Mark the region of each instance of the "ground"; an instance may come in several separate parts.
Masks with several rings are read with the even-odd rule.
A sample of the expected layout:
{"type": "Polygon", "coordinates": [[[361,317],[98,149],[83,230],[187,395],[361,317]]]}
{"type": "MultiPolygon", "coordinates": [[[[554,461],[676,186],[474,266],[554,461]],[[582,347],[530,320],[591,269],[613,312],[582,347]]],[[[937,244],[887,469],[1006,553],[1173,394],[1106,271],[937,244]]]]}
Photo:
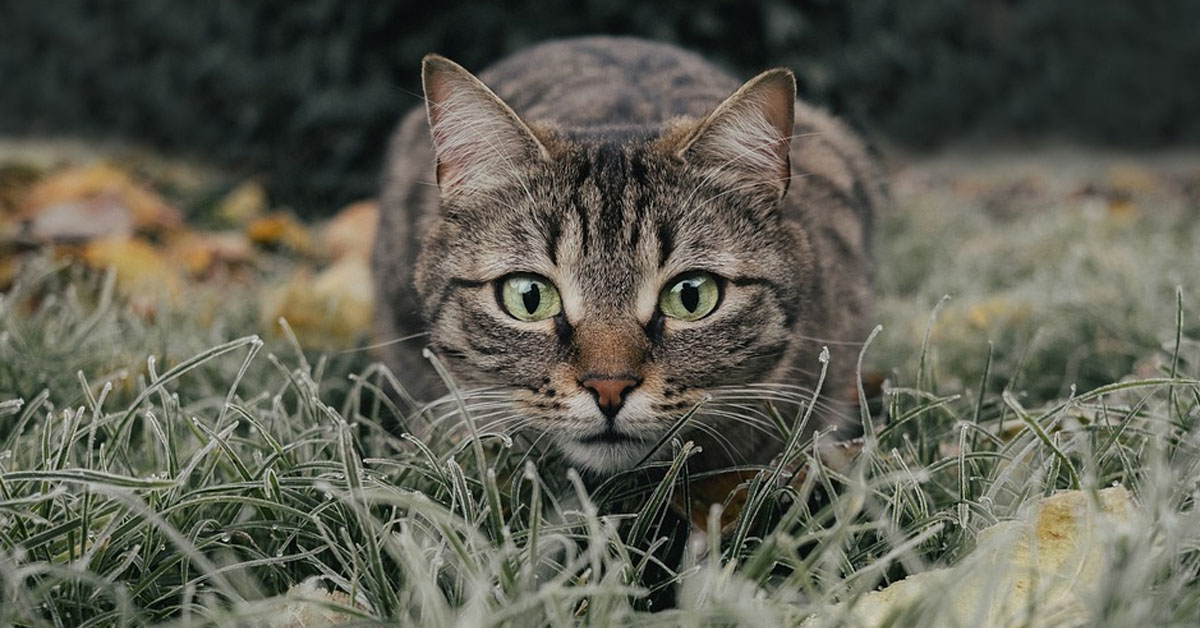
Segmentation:
{"type": "MultiPolygon", "coordinates": [[[[1200,357],[1197,298],[1200,293],[1200,153],[1133,154],[1046,147],[888,156],[894,206],[877,221],[877,334],[864,352],[864,376],[884,378],[883,395],[867,404],[867,441],[857,459],[835,466],[798,441],[786,469],[749,470],[726,536],[693,534],[681,563],[662,549],[682,542],[669,505],[706,480],[686,473],[686,444],[669,470],[614,479],[583,494],[579,479],[499,434],[472,434],[454,399],[426,411],[466,427],[422,441],[406,435],[403,377],[374,364],[366,347],[370,300],[362,234],[371,229],[373,203],[330,209],[331,221],[307,225],[270,201],[256,181],[129,149],[40,142],[0,143],[0,625],[137,625],[172,621],[211,624],[321,621],[277,595],[317,597],[331,615],[404,625],[789,624],[846,625],[853,617],[834,613],[867,592],[942,566],[966,571],[983,559],[973,550],[999,521],[1018,520],[1038,499],[1072,488],[1088,496],[1117,482],[1134,496],[1129,521],[1088,542],[1097,547],[1067,614],[1032,614],[1037,625],[1190,625],[1200,619],[1196,511],[1200,357]]],[[[957,593],[950,582],[939,601],[890,607],[898,626],[944,622],[957,593]]],[[[805,408],[775,408],[785,432],[805,408]]]]}

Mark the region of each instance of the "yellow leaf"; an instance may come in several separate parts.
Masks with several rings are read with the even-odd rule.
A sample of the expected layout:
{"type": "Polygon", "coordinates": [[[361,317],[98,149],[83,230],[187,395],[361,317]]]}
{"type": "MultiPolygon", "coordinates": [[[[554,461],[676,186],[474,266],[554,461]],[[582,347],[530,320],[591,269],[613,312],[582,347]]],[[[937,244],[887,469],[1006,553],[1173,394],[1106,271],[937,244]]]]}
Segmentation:
{"type": "Polygon", "coordinates": [[[279,317],[285,318],[305,346],[324,349],[348,347],[371,330],[373,291],[369,267],[366,259],[350,256],[339,261],[314,277],[309,270],[300,270],[287,285],[277,290],[269,297],[263,310],[264,324],[272,328],[279,317]]]}
{"type": "Polygon", "coordinates": [[[253,220],[247,225],[246,232],[250,239],[261,245],[276,246],[283,246],[303,254],[312,252],[312,239],[307,229],[290,214],[283,212],[277,212],[253,220]]]}
{"type": "Polygon", "coordinates": [[[250,241],[246,235],[237,231],[224,232],[185,232],[170,241],[168,247],[171,257],[179,261],[192,276],[200,277],[208,275],[218,268],[232,269],[253,263],[255,252],[250,241]]]}
{"type": "Polygon", "coordinates": [[[373,201],[360,201],[346,207],[324,226],[321,233],[322,242],[326,253],[335,260],[351,255],[369,259],[377,229],[379,214],[379,205],[373,201]]]}
{"type": "Polygon", "coordinates": [[[245,225],[264,215],[269,206],[266,192],[262,186],[255,182],[247,182],[238,186],[223,198],[215,212],[217,216],[233,225],[245,225]]]}
{"type": "Polygon", "coordinates": [[[182,225],[182,214],[150,189],[134,181],[126,172],[110,165],[100,164],[86,167],[68,169],[51,175],[34,185],[25,196],[20,216],[30,222],[33,236],[46,240],[79,239],[126,234],[132,231],[158,232],[176,229],[182,225]]]}
{"type": "Polygon", "coordinates": [[[152,313],[155,303],[164,298],[177,302],[183,290],[183,282],[174,265],[170,264],[161,250],[141,238],[104,238],[87,243],[82,249],[82,258],[92,267],[102,270],[112,267],[117,274],[117,286],[122,293],[135,299],[134,305],[139,308],[147,308],[143,313],[152,313]]]}
{"type": "MultiPolygon", "coordinates": [[[[1064,491],[1035,503],[1023,519],[998,523],[980,533],[975,550],[957,566],[915,574],[878,591],[869,592],[857,599],[851,607],[840,606],[827,614],[831,617],[853,617],[853,625],[869,628],[886,625],[905,609],[919,611],[926,627],[973,626],[980,627],[1086,625],[1085,609],[1080,602],[1094,596],[1105,565],[1105,534],[1112,534],[1120,526],[1128,526],[1133,511],[1131,497],[1123,487],[1111,487],[1098,491],[1098,503],[1093,504],[1091,494],[1081,491],[1064,491]]],[[[803,626],[820,626],[821,616],[812,616],[803,626]]]]}

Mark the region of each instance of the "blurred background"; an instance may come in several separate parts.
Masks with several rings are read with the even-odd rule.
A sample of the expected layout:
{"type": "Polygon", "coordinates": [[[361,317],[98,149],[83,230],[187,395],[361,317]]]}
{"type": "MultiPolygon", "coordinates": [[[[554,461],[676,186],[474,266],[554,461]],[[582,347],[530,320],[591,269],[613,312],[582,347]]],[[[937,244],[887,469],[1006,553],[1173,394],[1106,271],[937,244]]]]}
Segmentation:
{"type": "Polygon", "coordinates": [[[125,368],[153,351],[180,358],[247,332],[298,338],[305,348],[328,349],[350,361],[369,358],[345,350],[369,341],[374,294],[367,259],[379,210],[374,201],[385,144],[398,119],[418,103],[421,56],[439,51],[478,71],[511,51],[549,38],[600,33],[642,36],[691,48],[743,78],[778,64],[796,71],[802,97],[831,109],[859,129],[883,157],[894,202],[876,221],[875,320],[886,328],[871,347],[868,368],[906,380],[958,391],[987,381],[1038,402],[1127,378],[1175,373],[1175,336],[1200,337],[1200,319],[1177,313],[1200,311],[1200,79],[1200,0],[1048,0],[758,0],[726,1],[544,0],[439,2],[17,0],[0,3],[0,296],[29,307],[0,309],[0,327],[46,347],[6,359],[8,363],[38,364],[35,375],[5,373],[4,335],[0,334],[0,389],[38,391],[48,378],[65,377],[64,389],[76,390],[75,372],[125,368]],[[87,303],[108,304],[103,278],[114,276],[121,323],[81,352],[67,324],[51,322],[39,304],[57,302],[79,320],[91,320],[87,303]],[[925,379],[926,347],[938,358],[925,379]],[[72,299],[42,300],[61,291],[72,299]]]}
{"type": "Polygon", "coordinates": [[[1200,3],[1193,0],[1126,1],[1122,0],[761,0],[753,1],[521,0],[514,2],[345,2],[330,0],[203,1],[36,0],[0,3],[0,136],[75,137],[130,142],[169,154],[199,159],[242,177],[258,177],[275,200],[310,218],[374,194],[385,141],[396,120],[417,102],[419,61],[426,52],[440,52],[477,71],[507,52],[547,38],[596,33],[635,35],[675,43],[699,52],[743,77],[770,66],[786,65],[796,70],[802,96],[844,115],[878,145],[906,151],[926,151],[949,145],[1055,141],[1087,146],[1144,149],[1200,142],[1200,3]]]}

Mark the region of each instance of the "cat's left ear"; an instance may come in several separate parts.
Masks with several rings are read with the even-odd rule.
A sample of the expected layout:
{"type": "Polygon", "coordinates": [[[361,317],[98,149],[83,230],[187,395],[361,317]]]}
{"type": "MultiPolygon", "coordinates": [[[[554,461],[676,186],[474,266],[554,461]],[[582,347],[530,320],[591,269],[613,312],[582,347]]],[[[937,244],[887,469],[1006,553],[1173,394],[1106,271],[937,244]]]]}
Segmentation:
{"type": "Polygon", "coordinates": [[[791,70],[780,68],[766,71],[747,82],[718,106],[686,139],[678,153],[683,159],[708,171],[709,175],[749,190],[757,187],[781,199],[786,192],[790,179],[790,140],[793,134],[796,85],[791,70]]]}
{"type": "Polygon", "coordinates": [[[547,158],[547,150],[520,117],[488,87],[460,65],[438,55],[428,55],[423,59],[422,78],[428,118],[437,160],[437,181],[444,194],[485,188],[523,175],[523,168],[533,161],[547,158]]]}

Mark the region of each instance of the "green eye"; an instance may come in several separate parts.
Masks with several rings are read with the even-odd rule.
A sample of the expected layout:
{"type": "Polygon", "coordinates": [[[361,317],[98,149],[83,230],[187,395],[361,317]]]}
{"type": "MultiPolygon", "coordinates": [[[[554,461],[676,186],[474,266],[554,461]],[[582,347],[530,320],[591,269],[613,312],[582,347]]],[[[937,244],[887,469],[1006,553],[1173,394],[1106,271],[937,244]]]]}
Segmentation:
{"type": "Polygon", "coordinates": [[[506,277],[500,285],[500,300],[505,311],[518,320],[530,322],[543,320],[561,313],[561,301],[557,290],[548,280],[537,275],[519,274],[506,277]]]}
{"type": "Polygon", "coordinates": [[[697,320],[709,314],[715,309],[720,297],[720,288],[715,277],[707,273],[691,273],[677,278],[660,294],[659,306],[664,315],[673,318],[689,321],[697,320]]]}

